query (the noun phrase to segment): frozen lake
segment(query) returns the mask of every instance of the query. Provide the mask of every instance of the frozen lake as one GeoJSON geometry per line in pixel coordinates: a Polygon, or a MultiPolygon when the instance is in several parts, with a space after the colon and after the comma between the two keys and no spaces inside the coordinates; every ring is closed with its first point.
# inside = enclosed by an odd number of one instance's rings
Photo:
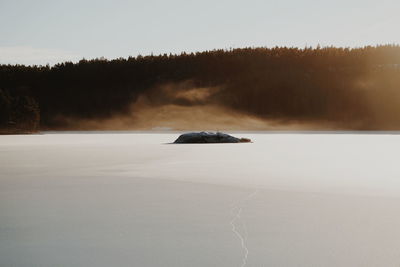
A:
{"type": "Polygon", "coordinates": [[[166,144],[176,140],[178,133],[49,133],[41,135],[0,136],[0,266],[275,266],[400,266],[400,135],[380,134],[289,134],[241,133],[234,136],[251,138],[254,142],[249,144],[206,144],[180,145],[166,144]]]}

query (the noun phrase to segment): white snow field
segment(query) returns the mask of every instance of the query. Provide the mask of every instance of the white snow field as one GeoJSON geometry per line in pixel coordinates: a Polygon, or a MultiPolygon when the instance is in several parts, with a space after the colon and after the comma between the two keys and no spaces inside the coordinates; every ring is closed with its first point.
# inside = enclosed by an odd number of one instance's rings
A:
{"type": "Polygon", "coordinates": [[[180,133],[46,133],[38,135],[0,136],[0,266],[219,266],[400,266],[400,135],[382,134],[233,133],[234,136],[251,138],[254,143],[232,144],[168,144],[178,137],[180,133]]]}

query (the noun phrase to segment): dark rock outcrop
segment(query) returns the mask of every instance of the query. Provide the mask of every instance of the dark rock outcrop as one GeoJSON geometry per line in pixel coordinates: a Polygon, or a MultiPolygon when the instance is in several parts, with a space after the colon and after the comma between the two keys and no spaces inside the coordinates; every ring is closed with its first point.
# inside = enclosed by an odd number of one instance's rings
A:
{"type": "Polygon", "coordinates": [[[181,135],[176,139],[174,143],[178,144],[193,143],[234,143],[251,142],[251,140],[246,138],[237,138],[230,135],[218,132],[215,133],[211,132],[193,132],[189,133],[186,133],[181,135]]]}

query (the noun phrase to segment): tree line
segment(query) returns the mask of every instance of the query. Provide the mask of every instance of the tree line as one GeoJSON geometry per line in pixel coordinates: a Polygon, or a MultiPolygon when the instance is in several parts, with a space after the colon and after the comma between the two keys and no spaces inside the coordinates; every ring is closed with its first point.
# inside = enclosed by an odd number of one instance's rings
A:
{"type": "MultiPolygon", "coordinates": [[[[104,59],[82,60],[77,63],[66,62],[51,66],[0,65],[0,129],[54,129],[69,128],[60,117],[75,119],[105,118],[126,113],[139,96],[163,84],[190,81],[193,87],[217,87],[221,88],[206,101],[262,118],[271,118],[285,120],[334,122],[340,124],[344,128],[379,129],[400,128],[399,92],[400,88],[400,48],[398,45],[370,46],[359,48],[312,47],[300,48],[281,47],[267,48],[247,48],[190,53],[141,56],[108,60],[104,59]]],[[[173,103],[183,105],[195,105],[190,102],[173,103]]],[[[178,86],[176,90],[189,90],[178,86]]]]}

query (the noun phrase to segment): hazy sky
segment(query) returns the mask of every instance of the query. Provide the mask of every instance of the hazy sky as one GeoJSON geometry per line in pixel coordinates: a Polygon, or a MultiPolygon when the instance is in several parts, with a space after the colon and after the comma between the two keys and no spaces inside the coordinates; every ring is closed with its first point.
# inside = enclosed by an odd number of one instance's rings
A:
{"type": "Polygon", "coordinates": [[[393,43],[400,43],[399,29],[400,25],[400,0],[338,0],[334,1],[316,0],[237,0],[171,0],[167,1],[155,0],[108,1],[92,0],[0,0],[0,63],[46,64],[69,60],[76,61],[83,57],[88,58],[103,57],[110,58],[133,56],[140,54],[179,53],[183,51],[200,51],[217,48],[230,48],[252,46],[298,46],[313,45],[358,46],[393,43]]]}

